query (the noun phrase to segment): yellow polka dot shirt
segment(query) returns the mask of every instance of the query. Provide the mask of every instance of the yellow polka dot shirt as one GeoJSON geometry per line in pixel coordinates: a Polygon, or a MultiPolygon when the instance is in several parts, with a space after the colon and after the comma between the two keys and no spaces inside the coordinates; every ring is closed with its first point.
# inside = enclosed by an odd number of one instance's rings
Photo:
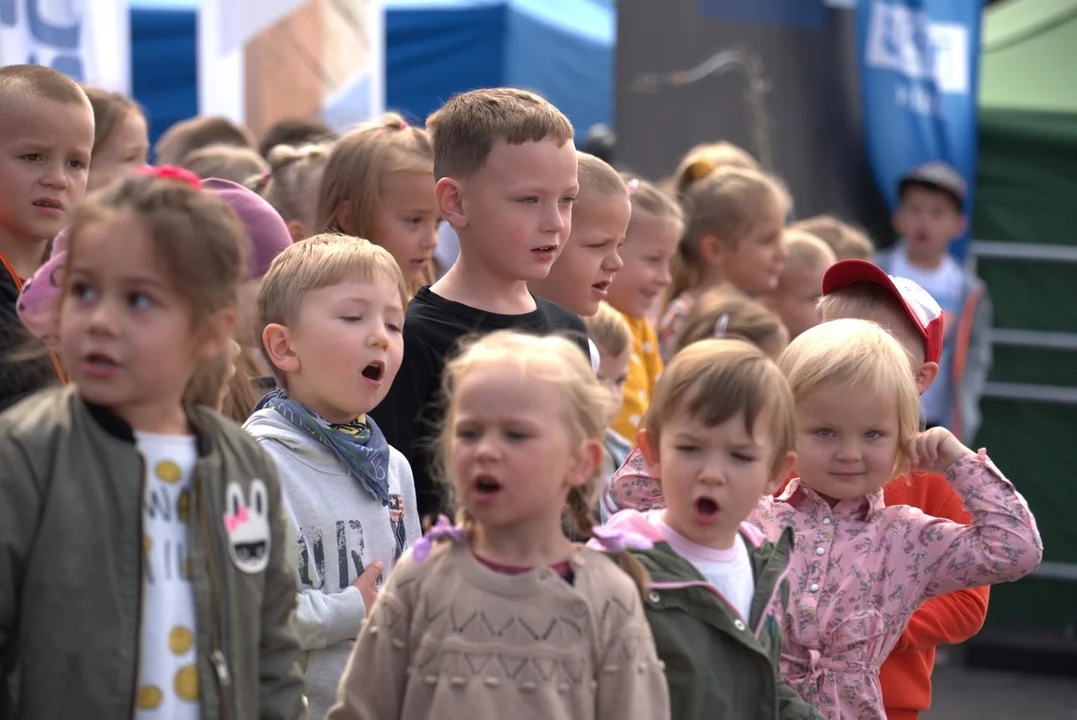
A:
{"type": "Polygon", "coordinates": [[[646,319],[624,315],[632,332],[633,344],[624,391],[624,403],[620,413],[611,424],[611,428],[634,444],[639,426],[648,407],[658,378],[664,366],[659,352],[655,330],[646,319]]]}

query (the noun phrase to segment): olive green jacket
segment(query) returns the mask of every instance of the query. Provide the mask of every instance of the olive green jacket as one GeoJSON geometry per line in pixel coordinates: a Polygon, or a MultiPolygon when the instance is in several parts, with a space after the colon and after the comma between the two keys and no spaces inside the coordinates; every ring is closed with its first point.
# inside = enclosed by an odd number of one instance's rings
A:
{"type": "MultiPolygon", "coordinates": [[[[0,415],[0,720],[59,718],[133,718],[139,665],[143,556],[143,458],[136,449],[131,428],[105,408],[86,403],[73,386],[40,392],[0,415]]],[[[239,427],[209,409],[190,408],[189,420],[199,441],[199,456],[191,486],[188,539],[197,621],[198,676],[203,719],[293,719],[306,717],[298,647],[292,616],[297,590],[295,576],[288,564],[279,482],[270,458],[239,427]],[[244,508],[243,522],[227,522],[244,508]]]]}

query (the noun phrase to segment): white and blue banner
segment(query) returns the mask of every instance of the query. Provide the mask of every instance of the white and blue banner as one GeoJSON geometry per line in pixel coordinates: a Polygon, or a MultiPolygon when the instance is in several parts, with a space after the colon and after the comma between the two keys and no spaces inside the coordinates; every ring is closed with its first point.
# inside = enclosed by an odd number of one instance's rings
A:
{"type": "MultiPolygon", "coordinates": [[[[923,162],[945,160],[961,174],[970,190],[964,210],[970,216],[978,150],[977,93],[982,0],[860,0],[857,11],[858,56],[860,60],[865,142],[878,187],[892,209],[897,205],[898,182],[905,173],[923,162]]],[[[967,248],[967,236],[952,245],[953,252],[963,259],[967,248]]]]}
{"type": "Polygon", "coordinates": [[[0,0],[0,65],[37,64],[49,66],[80,82],[126,93],[131,90],[129,13],[127,0],[0,0]]]}

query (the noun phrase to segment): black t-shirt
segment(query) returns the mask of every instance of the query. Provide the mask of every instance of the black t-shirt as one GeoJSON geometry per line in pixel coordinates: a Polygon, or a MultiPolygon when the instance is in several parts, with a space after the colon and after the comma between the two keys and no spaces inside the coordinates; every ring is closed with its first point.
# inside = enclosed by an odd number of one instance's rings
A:
{"type": "Polygon", "coordinates": [[[551,301],[535,296],[537,310],[525,314],[506,315],[487,312],[443,298],[425,287],[419,290],[408,305],[404,327],[404,354],[402,364],[386,398],[370,413],[391,444],[405,455],[413,469],[419,513],[424,518],[443,510],[441,502],[442,494],[432,475],[435,442],[445,413],[441,395],[443,367],[462,337],[505,329],[512,329],[539,334],[563,334],[579,344],[586,357],[590,357],[585,325],[578,317],[551,301]]]}

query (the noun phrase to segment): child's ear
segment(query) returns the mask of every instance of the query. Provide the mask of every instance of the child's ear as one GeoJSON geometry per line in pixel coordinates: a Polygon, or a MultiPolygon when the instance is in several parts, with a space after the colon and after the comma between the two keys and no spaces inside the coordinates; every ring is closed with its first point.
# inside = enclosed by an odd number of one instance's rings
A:
{"type": "Polygon", "coordinates": [[[914,377],[918,393],[922,396],[933,383],[939,372],[939,367],[937,363],[933,362],[924,362],[915,370],[914,377]]]}
{"type": "Polygon", "coordinates": [[[779,473],[769,482],[765,488],[765,495],[774,495],[784,486],[785,482],[791,475],[795,468],[796,454],[793,450],[786,454],[784,461],[779,464],[779,473]]]}
{"type": "Polygon", "coordinates": [[[232,339],[236,321],[236,314],[233,307],[216,312],[199,324],[199,345],[197,353],[197,358],[205,363],[221,355],[228,344],[232,339]]]}
{"type": "Polygon", "coordinates": [[[455,229],[461,229],[467,226],[467,217],[461,192],[461,183],[452,177],[443,177],[435,184],[435,195],[441,217],[455,229]]]}
{"type": "Polygon", "coordinates": [[[660,461],[657,443],[652,442],[654,438],[644,429],[640,429],[637,438],[637,443],[647,467],[648,472],[653,478],[661,478],[660,467],[660,461]]]}
{"type": "Polygon", "coordinates": [[[286,373],[299,371],[301,367],[301,362],[291,346],[288,328],[280,324],[272,323],[265,327],[262,333],[262,342],[266,357],[273,366],[286,373]]]}
{"type": "Polygon", "coordinates": [[[287,228],[294,243],[306,239],[307,235],[308,237],[304,223],[298,219],[293,219],[287,222],[287,228]]]}
{"type": "Polygon", "coordinates": [[[968,225],[968,220],[967,215],[961,214],[954,233],[954,238],[958,237],[962,235],[966,232],[968,225]]]}
{"type": "Polygon", "coordinates": [[[601,443],[596,440],[588,440],[582,445],[577,462],[576,471],[570,481],[570,487],[583,487],[592,479],[601,465],[604,451],[601,443]]]}
{"type": "Polygon", "coordinates": [[[712,265],[719,262],[723,254],[724,244],[717,236],[707,234],[701,238],[699,245],[700,258],[704,264],[712,265]]]}
{"type": "Polygon", "coordinates": [[[346,234],[350,234],[349,226],[350,220],[350,208],[348,202],[342,200],[338,205],[334,217],[338,229],[346,234]]]}

